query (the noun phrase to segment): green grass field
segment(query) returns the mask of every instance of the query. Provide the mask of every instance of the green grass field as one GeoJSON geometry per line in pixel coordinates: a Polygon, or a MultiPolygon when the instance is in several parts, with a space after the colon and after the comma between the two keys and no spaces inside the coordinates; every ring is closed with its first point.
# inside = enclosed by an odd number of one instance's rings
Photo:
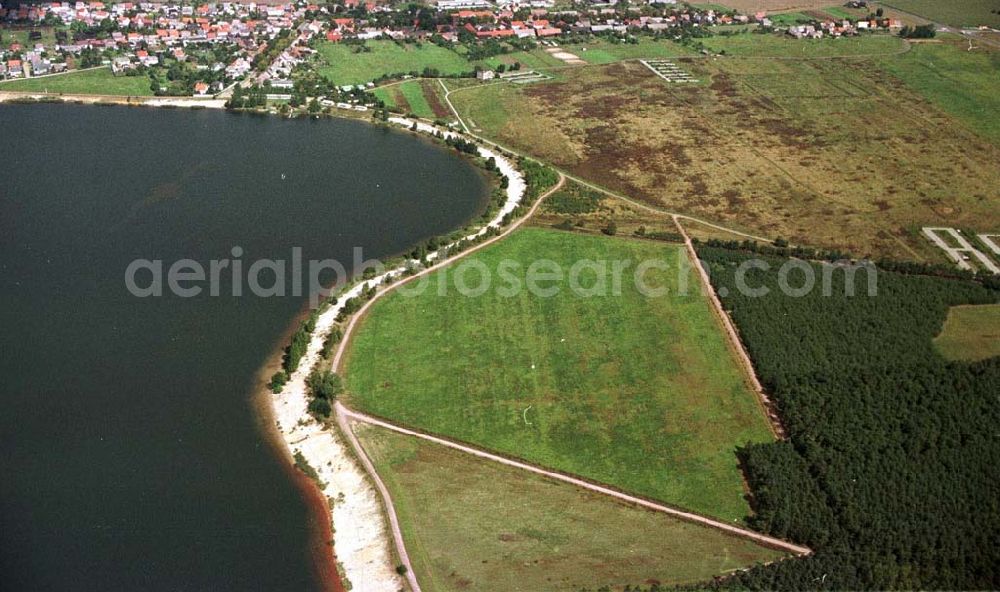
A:
{"type": "Polygon", "coordinates": [[[109,68],[101,68],[43,77],[0,82],[0,91],[43,92],[66,94],[86,94],[132,96],[151,96],[150,79],[146,76],[114,76],[109,68]]]}
{"type": "Polygon", "coordinates": [[[517,51],[492,57],[475,63],[495,70],[500,64],[511,65],[517,62],[521,63],[523,69],[532,69],[536,70],[548,68],[566,66],[565,62],[553,57],[541,49],[537,49],[529,51],[517,51]]]}
{"type": "Polygon", "coordinates": [[[638,43],[634,44],[624,43],[613,43],[603,40],[579,44],[565,45],[564,50],[575,54],[583,60],[592,64],[604,64],[629,59],[656,58],[668,58],[693,55],[694,51],[684,46],[668,41],[658,41],[646,38],[640,38],[638,43]]]}
{"type": "MultiPolygon", "coordinates": [[[[454,269],[432,275],[423,295],[394,293],[374,306],[350,348],[345,375],[352,404],[377,415],[728,520],[742,520],[749,512],[734,452],[736,446],[771,439],[764,416],[732,356],[694,273],[678,267],[688,261],[682,246],[585,235],[527,228],[471,257],[472,265],[484,265],[494,273],[494,287],[476,298],[459,295],[452,279],[477,287],[477,271],[455,276],[454,269]],[[505,273],[523,282],[528,265],[541,258],[557,262],[566,273],[578,260],[628,261],[618,296],[613,293],[615,282],[606,276],[607,295],[577,295],[562,281],[557,296],[541,297],[523,289],[512,295],[502,293],[509,285],[505,273]],[[647,283],[671,290],[667,296],[646,297],[636,288],[632,273],[645,260],[664,261],[670,269],[649,271],[647,283]],[[448,279],[446,295],[440,297],[440,279],[448,279]],[[685,282],[688,294],[679,293],[685,282]]],[[[580,276],[579,285],[592,288],[598,274],[592,269],[580,276]]]]}
{"type": "Polygon", "coordinates": [[[1000,27],[1000,14],[995,12],[1000,6],[995,0],[890,0],[882,4],[921,16],[932,21],[960,27],[965,26],[973,27],[981,25],[987,25],[993,27],[1000,27]]]}
{"type": "Polygon", "coordinates": [[[1000,112],[1000,52],[979,50],[968,52],[968,42],[963,39],[952,43],[928,44],[915,44],[910,52],[882,60],[881,65],[887,70],[938,107],[959,119],[968,127],[1000,145],[1000,118],[995,115],[1000,112]]]}
{"type": "Polygon", "coordinates": [[[780,553],[712,529],[683,522],[662,514],[642,510],[572,486],[455,451],[442,446],[369,426],[358,426],[359,437],[389,489],[402,526],[407,550],[422,589],[432,592],[453,591],[538,590],[575,592],[610,584],[616,589],[653,580],[670,585],[706,581],[719,574],[781,557],[780,553]]]}
{"type": "Polygon", "coordinates": [[[786,35],[749,33],[740,35],[712,37],[698,40],[715,52],[724,52],[728,55],[751,57],[814,58],[818,57],[886,55],[901,52],[905,46],[903,41],[897,37],[886,35],[864,35],[856,37],[809,39],[797,40],[786,35]]]}
{"type": "Polygon", "coordinates": [[[942,355],[949,360],[961,360],[976,361],[1000,355],[1000,305],[980,305],[976,306],[958,306],[950,309],[941,333],[935,339],[935,345],[942,355]]]}
{"type": "Polygon", "coordinates": [[[371,52],[354,53],[354,47],[344,44],[324,42],[318,43],[316,48],[325,64],[317,68],[319,72],[337,85],[358,84],[367,83],[384,75],[422,72],[426,67],[435,68],[443,75],[457,74],[472,71],[475,67],[458,53],[426,42],[419,49],[414,45],[400,45],[392,41],[377,40],[365,43],[371,52]]]}
{"type": "Polygon", "coordinates": [[[790,13],[773,14],[768,16],[774,25],[779,26],[787,26],[810,22],[816,19],[801,12],[788,12],[790,13]]]}

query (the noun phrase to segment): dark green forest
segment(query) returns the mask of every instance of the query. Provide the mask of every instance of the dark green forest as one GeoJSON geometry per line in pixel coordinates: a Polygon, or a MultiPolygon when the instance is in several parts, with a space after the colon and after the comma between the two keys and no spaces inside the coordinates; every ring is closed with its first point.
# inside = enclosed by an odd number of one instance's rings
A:
{"type": "MultiPolygon", "coordinates": [[[[789,436],[789,441],[746,446],[737,452],[753,494],[751,524],[755,529],[811,546],[815,554],[749,570],[720,583],[731,588],[795,590],[842,589],[1000,589],[1000,357],[972,364],[946,362],[931,345],[951,305],[997,302],[1000,293],[969,280],[878,271],[875,296],[868,296],[868,275],[857,272],[855,296],[845,296],[843,267],[832,271],[829,296],[821,288],[821,264],[810,264],[818,281],[815,289],[803,297],[784,296],[778,288],[778,270],[788,259],[701,245],[697,253],[709,269],[713,284],[736,324],[765,388],[773,394],[789,436]],[[752,269],[745,274],[745,285],[770,288],[766,296],[741,295],[736,283],[740,263],[752,257],[768,263],[770,270],[752,269]]],[[[788,275],[791,286],[802,285],[803,270],[788,275]]]]}

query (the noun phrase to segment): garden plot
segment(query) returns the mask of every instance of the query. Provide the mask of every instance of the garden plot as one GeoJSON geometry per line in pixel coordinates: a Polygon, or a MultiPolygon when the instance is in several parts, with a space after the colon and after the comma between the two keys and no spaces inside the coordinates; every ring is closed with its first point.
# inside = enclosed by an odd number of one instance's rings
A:
{"type": "Polygon", "coordinates": [[[679,83],[686,82],[698,82],[698,80],[669,60],[663,59],[652,59],[648,60],[640,60],[644,65],[666,81],[679,83]]]}

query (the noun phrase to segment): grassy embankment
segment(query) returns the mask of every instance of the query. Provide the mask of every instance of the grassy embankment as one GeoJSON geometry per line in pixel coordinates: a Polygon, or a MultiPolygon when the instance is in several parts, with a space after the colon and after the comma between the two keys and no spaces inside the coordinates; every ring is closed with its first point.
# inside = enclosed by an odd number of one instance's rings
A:
{"type": "Polygon", "coordinates": [[[781,553],[712,529],[640,509],[564,483],[549,481],[537,475],[480,459],[439,445],[370,426],[360,426],[357,434],[392,496],[402,527],[406,546],[421,586],[428,591],[560,590],[571,592],[607,585],[621,586],[655,580],[665,584],[696,583],[756,563],[781,558],[781,553]]]}
{"type": "Polygon", "coordinates": [[[41,92],[64,94],[83,94],[129,96],[153,96],[148,76],[114,76],[109,68],[99,68],[49,76],[0,82],[0,91],[41,92]]]}
{"type": "MultiPolygon", "coordinates": [[[[691,270],[678,267],[688,262],[682,246],[526,228],[470,258],[474,265],[485,265],[493,274],[493,286],[479,297],[459,295],[450,270],[432,275],[424,292],[417,296],[394,293],[375,305],[352,343],[345,372],[350,403],[357,408],[407,424],[733,522],[749,514],[733,449],[749,441],[764,442],[771,438],[764,415],[750,392],[691,270]],[[567,282],[556,283],[560,293],[548,298],[522,289],[512,296],[502,294],[509,282],[496,272],[502,261],[514,262],[516,269],[508,269],[523,287],[527,267],[539,258],[556,261],[566,274],[578,260],[627,261],[619,295],[613,294],[614,282],[606,276],[608,295],[583,296],[572,293],[567,282]],[[649,285],[669,288],[667,296],[646,297],[637,290],[632,274],[639,262],[652,259],[667,263],[669,270],[652,270],[645,276],[649,285]],[[446,296],[439,296],[438,281],[448,279],[446,296]]],[[[580,286],[593,287],[598,275],[591,269],[580,274],[580,286]]],[[[474,271],[461,276],[471,288],[479,284],[474,271]]]]}
{"type": "Polygon", "coordinates": [[[934,340],[937,350],[948,360],[961,360],[976,361],[1000,355],[1000,305],[979,305],[977,306],[957,306],[950,309],[941,332],[934,340]]]}
{"type": "MultiPolygon", "coordinates": [[[[993,56],[952,57],[965,65],[951,76],[958,84],[932,78],[941,95],[931,102],[882,69],[920,59],[926,48],[916,48],[910,53],[877,58],[820,59],[678,59],[677,63],[701,81],[697,84],[670,85],[639,64],[629,62],[573,70],[573,75],[530,86],[498,85],[458,91],[450,97],[475,132],[533,155],[585,179],[657,207],[699,216],[744,231],[867,255],[938,261],[942,257],[919,234],[919,227],[929,224],[992,230],[1000,225],[1000,212],[992,204],[993,189],[1000,184],[999,151],[976,126],[993,126],[988,114],[995,111],[997,70],[993,56]],[[964,111],[965,123],[952,114],[964,111]]],[[[780,53],[792,45],[812,57],[897,51],[899,40],[875,36],[801,43],[765,35],[750,34],[735,37],[706,39],[706,43],[750,54],[780,53]]]]}

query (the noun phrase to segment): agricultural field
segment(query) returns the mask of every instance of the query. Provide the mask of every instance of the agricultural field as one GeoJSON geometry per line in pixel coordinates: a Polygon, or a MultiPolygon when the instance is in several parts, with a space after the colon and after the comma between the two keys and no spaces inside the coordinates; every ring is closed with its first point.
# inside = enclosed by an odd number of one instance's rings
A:
{"type": "Polygon", "coordinates": [[[983,48],[968,52],[969,42],[961,37],[946,42],[915,44],[908,53],[881,61],[881,66],[936,106],[952,115],[966,127],[993,141],[995,145],[1000,146],[1000,118],[996,117],[1000,110],[1000,52],[983,48]]]}
{"type": "Polygon", "coordinates": [[[941,23],[958,27],[974,27],[985,25],[996,28],[1000,28],[1000,5],[994,0],[952,0],[944,2],[937,0],[890,0],[882,5],[915,14],[935,22],[941,23]]]}
{"type": "Polygon", "coordinates": [[[0,91],[41,92],[64,94],[84,94],[130,96],[152,96],[150,77],[144,75],[134,76],[115,76],[109,68],[98,68],[41,77],[0,82],[0,91]]]}
{"type": "Polygon", "coordinates": [[[600,39],[585,43],[563,45],[562,49],[574,54],[590,64],[605,64],[624,60],[650,58],[668,58],[695,55],[694,51],[686,46],[668,41],[640,37],[637,43],[613,43],[600,39]]]}
{"type": "MultiPolygon", "coordinates": [[[[882,68],[887,61],[912,59],[906,54],[898,58],[860,59],[676,59],[676,63],[702,82],[683,86],[666,83],[641,64],[630,62],[576,69],[573,75],[522,89],[500,84],[455,92],[450,99],[475,132],[542,159],[588,181],[661,208],[693,215],[746,232],[864,255],[942,262],[942,257],[919,234],[920,226],[936,225],[988,230],[1000,226],[1000,211],[995,206],[995,188],[1000,185],[1000,149],[947,112],[943,87],[940,104],[930,102],[882,68]]],[[[954,85],[946,90],[967,97],[968,104],[992,105],[993,97],[954,85]]],[[[868,37],[868,42],[898,43],[889,37],[868,37]]]]}
{"type": "Polygon", "coordinates": [[[466,265],[491,270],[494,284],[478,296],[458,294],[455,281],[480,287],[479,273],[445,270],[431,276],[421,294],[395,293],[374,305],[350,347],[345,374],[350,406],[399,422],[730,521],[743,520],[749,512],[733,450],[740,444],[772,440],[767,421],[730,350],[681,245],[527,228],[471,257],[466,265]],[[539,259],[555,261],[566,275],[579,260],[621,262],[627,270],[619,283],[590,267],[579,276],[579,285],[593,292],[573,292],[570,282],[542,282],[541,287],[559,289],[553,296],[523,289],[506,292],[508,272],[526,289],[526,268],[539,259]],[[644,274],[648,285],[669,289],[667,295],[643,296],[632,277],[640,262],[653,260],[666,264],[644,274]]]}
{"type": "Polygon", "coordinates": [[[1000,305],[982,305],[978,306],[957,306],[950,309],[941,332],[935,339],[935,346],[944,357],[950,360],[965,360],[976,361],[1000,355],[1000,305]]]}
{"type": "Polygon", "coordinates": [[[815,39],[795,39],[786,35],[748,33],[729,36],[716,36],[698,40],[711,50],[729,56],[752,57],[809,58],[881,56],[899,53],[905,49],[905,42],[896,36],[874,34],[851,37],[815,39]]]}
{"type": "Polygon", "coordinates": [[[372,92],[385,103],[387,107],[399,109],[404,113],[411,113],[419,117],[427,119],[450,118],[452,114],[445,104],[440,86],[436,80],[410,80],[405,82],[378,88],[372,92]]]}
{"type": "Polygon", "coordinates": [[[362,424],[354,429],[389,490],[402,525],[406,547],[421,587],[429,592],[516,590],[539,590],[575,592],[609,584],[618,589],[625,585],[656,581],[662,584],[683,584],[703,581],[754,564],[780,559],[781,553],[719,531],[620,503],[610,498],[497,463],[490,462],[433,443],[362,424]]]}
{"type": "Polygon", "coordinates": [[[433,68],[443,75],[451,75],[471,72],[475,67],[463,57],[454,51],[429,43],[424,43],[419,48],[414,44],[399,44],[393,41],[379,40],[365,42],[366,51],[357,52],[358,46],[339,43],[323,42],[317,43],[316,48],[323,63],[316,69],[336,85],[362,84],[372,81],[386,75],[420,73],[426,68],[433,68]]]}

